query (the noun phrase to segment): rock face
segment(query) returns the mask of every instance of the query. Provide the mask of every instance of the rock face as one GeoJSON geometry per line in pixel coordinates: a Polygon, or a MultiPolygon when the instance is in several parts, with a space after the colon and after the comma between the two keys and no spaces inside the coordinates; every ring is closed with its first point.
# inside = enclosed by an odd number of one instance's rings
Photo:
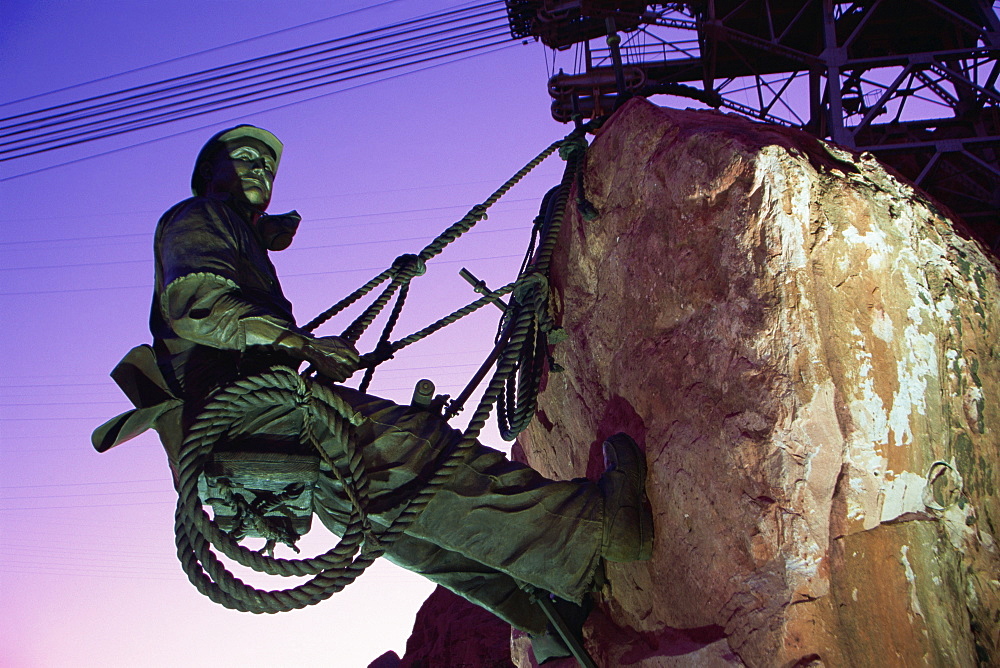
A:
{"type": "Polygon", "coordinates": [[[413,631],[407,642],[405,656],[395,664],[400,668],[434,668],[438,667],[473,668],[514,668],[510,656],[510,626],[486,611],[445,589],[438,586],[417,612],[413,631]]]}
{"type": "MultiPolygon", "coordinates": [[[[586,193],[601,215],[589,223],[572,211],[564,228],[553,277],[556,315],[570,338],[553,349],[565,372],[548,374],[538,416],[519,441],[528,462],[552,478],[599,477],[601,441],[617,431],[629,432],[646,451],[657,534],[652,562],[608,566],[609,584],[587,626],[588,648],[601,666],[773,666],[1000,665],[1000,402],[1000,277],[976,243],[959,237],[943,213],[868,157],[832,149],[806,136],[715,113],[660,109],[638,98],[619,110],[595,138],[586,165],[586,193]]],[[[515,662],[531,665],[523,641],[515,662]]]]}

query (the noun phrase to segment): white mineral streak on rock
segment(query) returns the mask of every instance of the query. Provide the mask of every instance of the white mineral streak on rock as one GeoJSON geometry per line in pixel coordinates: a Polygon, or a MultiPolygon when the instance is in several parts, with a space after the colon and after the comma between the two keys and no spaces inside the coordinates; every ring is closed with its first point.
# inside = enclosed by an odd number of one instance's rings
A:
{"type": "Polygon", "coordinates": [[[882,491],[882,504],[880,518],[881,523],[904,519],[932,519],[924,503],[926,484],[926,477],[906,470],[897,474],[887,470],[882,491]]]}
{"type": "Polygon", "coordinates": [[[887,263],[895,259],[890,257],[890,247],[887,241],[887,235],[880,229],[871,229],[862,234],[854,225],[849,225],[843,230],[843,237],[847,243],[866,249],[868,255],[867,260],[868,268],[876,271],[886,267],[887,263]]]}
{"type": "MultiPolygon", "coordinates": [[[[811,512],[829,505],[843,459],[843,439],[838,424],[834,399],[835,389],[831,379],[812,384],[812,395],[807,404],[799,408],[771,438],[772,447],[789,452],[787,479],[791,511],[784,513],[779,549],[783,556],[785,576],[798,598],[816,598],[829,593],[829,580],[819,576],[820,566],[829,548],[830,521],[829,512],[811,512]]],[[[776,145],[762,148],[755,161],[751,198],[759,196],[758,225],[774,237],[780,253],[771,264],[775,273],[786,276],[781,288],[796,307],[778,314],[778,329],[790,343],[789,355],[805,357],[811,367],[823,354],[816,344],[817,325],[811,304],[808,281],[803,275],[812,238],[809,228],[813,178],[807,166],[776,145]]],[[[758,343],[757,350],[766,351],[776,337],[775,332],[766,332],[758,343]]],[[[766,532],[766,519],[759,530],[766,532]]]]}
{"type": "Polygon", "coordinates": [[[798,161],[789,159],[788,153],[775,145],[761,150],[756,159],[751,196],[759,192],[763,194],[762,203],[754,215],[767,220],[772,232],[778,234],[782,238],[781,255],[783,268],[788,271],[805,268],[807,258],[806,242],[811,201],[810,179],[805,167],[798,161]]]}
{"type": "Polygon", "coordinates": [[[888,443],[889,429],[888,418],[881,398],[875,390],[871,355],[865,348],[865,340],[861,331],[855,326],[850,333],[854,338],[857,364],[852,386],[843,388],[847,399],[854,429],[848,439],[846,455],[847,462],[848,492],[846,498],[848,519],[861,522],[864,529],[871,529],[879,524],[879,499],[882,483],[888,462],[880,448],[888,443]]]}
{"type": "MultiPolygon", "coordinates": [[[[790,484],[794,494],[791,505],[798,509],[821,509],[829,506],[842,463],[843,441],[837,422],[833,382],[829,380],[815,386],[811,401],[799,410],[794,421],[786,432],[776,435],[775,445],[780,443],[801,455],[801,464],[793,468],[797,481],[790,484]]],[[[828,512],[801,512],[793,516],[786,533],[786,541],[782,548],[785,553],[786,573],[796,593],[803,596],[817,597],[828,593],[829,581],[825,578],[816,578],[818,566],[829,549],[830,517],[828,512]]]]}
{"type": "Polygon", "coordinates": [[[900,549],[900,561],[903,566],[905,577],[909,585],[909,597],[911,610],[918,615],[923,616],[923,614],[917,594],[916,576],[907,556],[910,546],[903,544],[900,549]]]}
{"type": "Polygon", "coordinates": [[[892,320],[883,309],[879,308],[873,314],[872,333],[882,341],[886,343],[891,343],[895,338],[895,332],[892,320]]]}
{"type": "MultiPolygon", "coordinates": [[[[937,376],[938,368],[937,351],[939,343],[934,333],[923,327],[933,317],[936,310],[932,304],[926,305],[913,304],[907,312],[910,323],[902,331],[901,357],[897,362],[897,380],[899,388],[894,395],[889,421],[894,446],[910,445],[913,441],[911,418],[915,415],[926,415],[925,397],[929,379],[937,376]]],[[[931,299],[929,292],[925,289],[919,293],[919,297],[931,299]]]]}

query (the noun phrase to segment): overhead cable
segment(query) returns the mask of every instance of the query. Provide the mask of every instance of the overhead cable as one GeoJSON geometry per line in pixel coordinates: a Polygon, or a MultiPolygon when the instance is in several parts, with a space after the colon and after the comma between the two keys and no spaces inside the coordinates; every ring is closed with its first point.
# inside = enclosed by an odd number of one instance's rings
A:
{"type": "MultiPolygon", "coordinates": [[[[281,65],[317,55],[336,52],[360,46],[365,48],[348,52],[348,55],[376,50],[385,46],[371,39],[370,34],[389,30],[411,23],[419,23],[424,20],[415,20],[355,34],[344,38],[325,41],[174,77],[152,83],[135,86],[11,116],[0,118],[0,124],[24,118],[28,119],[0,126],[1,131],[84,112],[91,111],[123,102],[153,96],[159,93],[236,76],[276,65],[281,65]],[[306,51],[330,44],[335,44],[328,48],[288,58],[282,56],[306,51]],[[62,113],[39,117],[42,113],[70,109],[62,113]],[[97,104],[85,104],[99,100],[108,100],[97,104]],[[186,84],[176,83],[191,80],[186,84]],[[234,70],[223,75],[226,70],[234,70]]],[[[448,30],[417,34],[417,28],[411,27],[406,30],[391,32],[377,39],[382,40],[403,35],[411,35],[410,41],[434,34],[442,34],[448,30]]],[[[418,29],[423,30],[450,25],[464,19],[481,17],[492,12],[485,12],[442,21],[418,29]]],[[[24,131],[0,133],[0,137],[10,136],[24,131]]],[[[387,42],[389,46],[406,41],[387,42]]],[[[70,120],[86,117],[78,116],[70,120]]]]}
{"type": "MultiPolygon", "coordinates": [[[[458,36],[468,38],[386,59],[363,63],[359,65],[282,83],[291,77],[262,80],[254,84],[254,92],[249,95],[238,88],[230,88],[200,97],[157,106],[141,112],[125,114],[66,128],[55,132],[41,133],[39,137],[61,135],[54,138],[29,143],[34,137],[6,142],[0,145],[23,144],[12,148],[0,150],[0,155],[22,152],[0,160],[4,161],[120,134],[110,131],[122,128],[132,131],[182,119],[309,90],[447,57],[496,46],[510,40],[504,37],[498,40],[483,41],[485,29],[458,36]],[[86,126],[100,126],[94,129],[73,133],[71,131],[86,126]],[[256,89],[257,85],[280,82],[262,89],[256,89]],[[205,100],[221,94],[230,94],[226,97],[205,100]],[[31,151],[25,150],[48,145],[45,149],[31,151]],[[463,50],[454,47],[475,45],[463,50]],[[184,114],[190,111],[198,112],[193,114],[184,114]]],[[[310,75],[326,68],[303,72],[310,75]]]]}
{"type": "MultiPolygon", "coordinates": [[[[348,87],[320,93],[304,98],[254,111],[255,114],[267,113],[368,86],[381,83],[401,77],[442,67],[482,55],[488,55],[509,49],[515,46],[511,41],[507,41],[502,46],[471,52],[450,60],[436,61],[418,68],[356,83],[348,87]]],[[[72,165],[166,140],[216,127],[222,123],[238,121],[246,118],[244,114],[226,119],[218,120],[198,126],[136,142],[126,145],[43,166],[7,176],[0,177],[0,182],[5,182],[37,174],[61,167],[72,165]]],[[[126,130],[116,133],[116,135],[125,134],[130,131],[126,130]]]]}
{"type": "Polygon", "coordinates": [[[391,72],[478,51],[486,51],[510,41],[502,4],[490,2],[459,10],[452,10],[297,48],[192,73],[0,119],[0,163],[215,112],[391,72]]]}
{"type": "Polygon", "coordinates": [[[301,29],[310,26],[379,8],[402,0],[386,0],[380,3],[363,7],[315,20],[209,48],[109,75],[47,91],[12,100],[0,102],[0,107],[9,106],[67,91],[85,87],[90,85],[147,70],[236,46],[275,36],[276,35],[301,29]]]}

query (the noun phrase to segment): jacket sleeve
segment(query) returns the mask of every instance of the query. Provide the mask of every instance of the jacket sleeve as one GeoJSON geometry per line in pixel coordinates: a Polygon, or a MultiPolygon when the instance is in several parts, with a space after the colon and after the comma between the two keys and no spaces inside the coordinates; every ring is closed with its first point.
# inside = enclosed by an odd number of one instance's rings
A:
{"type": "Polygon", "coordinates": [[[158,235],[157,245],[164,289],[160,293],[159,308],[163,319],[178,336],[196,343],[217,348],[244,351],[248,346],[259,345],[276,347],[291,351],[302,350],[306,337],[286,317],[248,299],[238,284],[238,267],[239,250],[236,233],[229,219],[220,209],[221,205],[206,199],[194,199],[163,223],[158,235]]]}

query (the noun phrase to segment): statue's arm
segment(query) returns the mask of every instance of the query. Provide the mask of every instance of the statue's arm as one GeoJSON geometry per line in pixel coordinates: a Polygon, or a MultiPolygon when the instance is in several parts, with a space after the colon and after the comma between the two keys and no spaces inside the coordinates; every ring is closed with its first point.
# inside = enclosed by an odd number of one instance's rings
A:
{"type": "Polygon", "coordinates": [[[287,317],[249,298],[237,282],[238,248],[235,235],[226,217],[211,202],[197,201],[164,223],[157,236],[158,254],[165,285],[161,294],[159,306],[162,317],[177,335],[192,342],[216,348],[244,351],[253,345],[276,349],[316,365],[320,372],[337,381],[345,380],[357,365],[358,359],[353,346],[336,337],[315,338],[297,328],[287,317]]]}
{"type": "Polygon", "coordinates": [[[194,272],[173,280],[165,287],[160,299],[160,309],[163,317],[177,335],[192,342],[216,348],[244,351],[250,346],[264,346],[296,351],[304,347],[307,336],[286,319],[245,298],[238,284],[222,275],[208,272],[194,272]]]}

